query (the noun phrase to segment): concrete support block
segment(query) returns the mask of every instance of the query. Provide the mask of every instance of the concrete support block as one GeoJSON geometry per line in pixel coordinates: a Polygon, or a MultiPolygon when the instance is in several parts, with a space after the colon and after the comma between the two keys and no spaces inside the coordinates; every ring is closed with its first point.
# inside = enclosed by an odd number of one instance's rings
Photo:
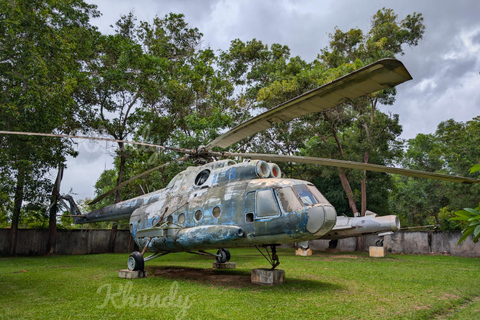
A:
{"type": "Polygon", "coordinates": [[[312,250],[310,249],[305,250],[301,248],[299,248],[295,251],[295,255],[300,256],[311,256],[312,254],[312,250]]]}
{"type": "Polygon", "coordinates": [[[336,248],[327,248],[326,251],[328,253],[340,253],[340,249],[338,247],[336,248]]]}
{"type": "Polygon", "coordinates": [[[236,269],[236,263],[232,262],[228,262],[222,263],[214,262],[212,266],[213,269],[236,269]]]}
{"type": "Polygon", "coordinates": [[[253,269],[251,272],[251,282],[255,284],[272,286],[282,284],[285,282],[285,271],[277,269],[274,270],[261,268],[259,269],[253,269]]]}
{"type": "Polygon", "coordinates": [[[120,278],[131,279],[137,279],[144,278],[147,276],[147,272],[143,270],[133,271],[126,269],[121,269],[123,270],[118,270],[118,275],[120,278]]]}
{"type": "Polygon", "coordinates": [[[386,249],[385,247],[371,246],[369,248],[369,256],[372,257],[386,257],[387,253],[386,249]]]}

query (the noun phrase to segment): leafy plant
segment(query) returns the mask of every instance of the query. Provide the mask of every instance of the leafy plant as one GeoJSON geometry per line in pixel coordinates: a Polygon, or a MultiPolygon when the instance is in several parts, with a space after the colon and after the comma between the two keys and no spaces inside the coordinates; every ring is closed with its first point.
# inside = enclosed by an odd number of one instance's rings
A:
{"type": "MultiPolygon", "coordinates": [[[[474,243],[477,243],[480,236],[480,202],[479,206],[474,209],[470,208],[464,208],[464,210],[460,210],[454,213],[458,216],[450,219],[451,220],[464,220],[470,222],[467,228],[463,229],[463,235],[460,239],[458,243],[459,244],[464,241],[465,241],[467,237],[473,234],[474,238],[473,239],[474,243]]],[[[480,171],[480,164],[477,164],[470,169],[470,173],[477,172],[475,171],[480,171]]]]}

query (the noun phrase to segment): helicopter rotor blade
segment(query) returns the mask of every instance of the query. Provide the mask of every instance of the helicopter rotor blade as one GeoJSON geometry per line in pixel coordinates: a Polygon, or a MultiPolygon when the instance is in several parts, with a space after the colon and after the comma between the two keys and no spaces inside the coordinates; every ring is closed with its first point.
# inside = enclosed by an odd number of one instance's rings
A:
{"type": "Polygon", "coordinates": [[[185,160],[189,157],[188,156],[184,156],[182,157],[174,160],[148,170],[143,172],[142,173],[131,178],[123,182],[119,185],[103,194],[99,196],[90,202],[89,205],[92,205],[102,200],[111,194],[122,188],[126,185],[136,180],[137,179],[147,175],[154,171],[162,168],[174,163],[179,162],[185,160]]]}
{"type": "Polygon", "coordinates": [[[480,183],[480,179],[457,176],[416,170],[390,167],[380,165],[365,163],[361,163],[349,161],[323,158],[296,156],[270,154],[244,153],[220,152],[218,153],[213,153],[217,156],[250,158],[267,161],[284,162],[291,162],[311,164],[344,168],[356,169],[402,175],[407,176],[453,182],[457,183],[472,184],[480,183]]]}
{"type": "Polygon", "coordinates": [[[336,106],[350,99],[355,98],[384,89],[393,87],[404,82],[412,79],[410,74],[401,62],[395,59],[383,59],[378,61],[337,79],[329,83],[312,90],[292,99],[233,128],[215,139],[208,144],[206,148],[210,149],[216,146],[226,148],[242,139],[268,128],[272,127],[273,124],[288,121],[312,113],[320,112],[336,106]]]}
{"type": "Polygon", "coordinates": [[[11,135],[39,136],[50,137],[70,138],[75,139],[82,139],[103,141],[114,142],[121,142],[127,144],[139,145],[144,146],[156,148],[160,149],[164,151],[169,150],[186,154],[195,154],[196,151],[192,149],[176,148],[141,142],[122,140],[113,139],[100,137],[82,136],[59,134],[40,133],[28,132],[4,131],[0,131],[0,134],[11,135]]]}

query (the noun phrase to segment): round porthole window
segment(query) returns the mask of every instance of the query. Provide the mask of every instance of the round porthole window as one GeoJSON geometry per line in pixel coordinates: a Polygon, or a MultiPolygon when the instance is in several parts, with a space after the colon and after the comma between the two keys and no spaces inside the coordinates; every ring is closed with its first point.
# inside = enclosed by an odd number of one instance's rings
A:
{"type": "Polygon", "coordinates": [[[171,215],[167,217],[167,222],[169,223],[173,223],[173,216],[171,215]]]}
{"type": "Polygon", "coordinates": [[[218,218],[220,215],[221,210],[220,209],[217,205],[213,210],[213,212],[212,213],[215,218],[218,218]]]}
{"type": "Polygon", "coordinates": [[[204,184],[207,180],[210,174],[210,170],[206,169],[204,170],[203,170],[196,176],[195,181],[195,185],[199,186],[204,184]]]}
{"type": "Polygon", "coordinates": [[[186,214],[182,213],[178,216],[178,222],[179,224],[183,224],[185,221],[185,215],[186,214]]]}
{"type": "Polygon", "coordinates": [[[195,217],[196,221],[198,221],[202,218],[202,214],[201,210],[197,210],[195,213],[195,217]]]}

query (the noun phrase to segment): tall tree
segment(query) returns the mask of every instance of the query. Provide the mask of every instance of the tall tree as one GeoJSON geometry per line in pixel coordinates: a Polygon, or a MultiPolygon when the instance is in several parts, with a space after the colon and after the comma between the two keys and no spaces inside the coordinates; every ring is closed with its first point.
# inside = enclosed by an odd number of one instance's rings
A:
{"type": "MultiPolygon", "coordinates": [[[[200,49],[201,33],[187,24],[182,14],[169,14],[162,18],[156,17],[152,23],[144,22],[137,24],[132,13],[118,20],[114,35],[102,37],[99,58],[93,61],[89,66],[93,74],[93,84],[89,93],[83,95],[85,102],[92,106],[93,111],[90,115],[92,127],[105,132],[116,139],[124,139],[128,137],[158,144],[191,147],[197,147],[215,137],[216,131],[230,121],[230,116],[223,112],[228,104],[226,98],[233,87],[220,77],[215,67],[215,55],[211,49],[200,49]]],[[[154,150],[145,150],[145,148],[127,147],[120,142],[116,158],[117,186],[125,179],[168,160],[175,156],[169,153],[160,155],[154,150]]],[[[174,171],[170,168],[162,170],[160,180],[157,173],[124,189],[124,197],[130,197],[164,186],[174,171]]],[[[103,179],[97,190],[105,189],[107,180],[103,179]]],[[[120,190],[117,190],[115,202],[121,201],[120,190]]]]}
{"type": "MultiPolygon", "coordinates": [[[[79,0],[63,1],[33,1],[13,0],[0,3],[0,85],[2,92],[0,96],[0,128],[4,130],[46,132],[46,133],[68,131],[74,122],[76,111],[76,106],[72,98],[72,92],[76,89],[78,76],[81,70],[85,47],[89,45],[88,39],[94,30],[89,24],[90,17],[99,16],[94,6],[79,0]]],[[[2,136],[0,142],[2,157],[2,174],[8,175],[1,180],[13,181],[12,189],[5,191],[14,198],[12,205],[12,220],[10,244],[10,253],[15,254],[18,223],[24,200],[33,201],[46,194],[46,190],[42,188],[35,190],[34,185],[41,181],[50,168],[64,162],[66,153],[74,154],[70,147],[70,141],[24,137],[2,136]]]]}
{"type": "MultiPolygon", "coordinates": [[[[422,37],[425,29],[422,15],[416,13],[409,15],[402,21],[397,21],[398,16],[390,9],[383,8],[373,16],[370,30],[365,36],[360,29],[352,29],[345,33],[337,28],[331,38],[330,46],[322,50],[321,61],[332,67],[338,67],[346,63],[353,63],[357,58],[367,63],[386,57],[393,57],[398,54],[403,55],[403,45],[415,46],[422,37]]],[[[362,162],[368,163],[371,159],[372,152],[387,151],[389,146],[401,132],[397,119],[387,117],[378,111],[378,104],[391,105],[394,101],[395,89],[389,89],[351,102],[350,106],[356,113],[356,125],[359,130],[360,135],[358,140],[360,144],[359,149],[362,155],[362,162]]],[[[367,203],[367,195],[366,184],[367,174],[364,170],[361,186],[361,216],[365,214],[367,203]]],[[[391,149],[394,153],[388,156],[383,159],[391,159],[399,151],[397,146],[397,150],[391,149]]]]}
{"type": "MultiPolygon", "coordinates": [[[[407,149],[403,157],[402,166],[407,168],[419,170],[464,176],[479,176],[478,172],[470,174],[468,169],[480,160],[480,139],[478,135],[480,128],[480,117],[476,117],[466,122],[457,122],[452,119],[442,122],[438,126],[436,132],[432,134],[419,134],[414,138],[407,141],[407,149]]],[[[400,216],[405,223],[419,225],[427,223],[429,217],[433,218],[436,224],[443,224],[439,215],[442,211],[449,211],[453,217],[453,211],[462,209],[466,207],[476,207],[480,194],[480,189],[467,185],[461,185],[445,182],[402,178],[395,179],[395,188],[393,188],[391,205],[392,209],[400,216]]]]}
{"type": "MultiPolygon", "coordinates": [[[[416,45],[423,35],[424,30],[422,14],[409,15],[403,20],[397,23],[397,15],[390,9],[383,8],[373,16],[370,32],[366,33],[359,29],[352,29],[346,32],[336,29],[327,48],[322,50],[318,60],[301,70],[292,77],[276,81],[259,91],[258,98],[264,101],[281,101],[303,92],[313,84],[319,86],[381,58],[390,57],[403,53],[402,45],[416,45]]],[[[396,91],[392,89],[350,101],[335,109],[323,112],[320,116],[316,115],[307,117],[301,121],[311,122],[308,126],[301,122],[292,122],[292,126],[299,125],[304,131],[300,139],[315,139],[308,143],[310,147],[304,150],[309,155],[331,157],[368,163],[374,160],[380,164],[388,164],[399,152],[399,145],[396,140],[401,131],[397,116],[384,115],[378,109],[378,104],[393,104],[396,91]],[[310,134],[315,133],[316,139],[310,134]]],[[[358,212],[357,207],[356,194],[347,175],[358,177],[358,174],[348,174],[347,170],[338,169],[338,173],[352,212],[358,212]]],[[[365,214],[367,201],[367,172],[361,178],[361,214],[365,214]]]]}

